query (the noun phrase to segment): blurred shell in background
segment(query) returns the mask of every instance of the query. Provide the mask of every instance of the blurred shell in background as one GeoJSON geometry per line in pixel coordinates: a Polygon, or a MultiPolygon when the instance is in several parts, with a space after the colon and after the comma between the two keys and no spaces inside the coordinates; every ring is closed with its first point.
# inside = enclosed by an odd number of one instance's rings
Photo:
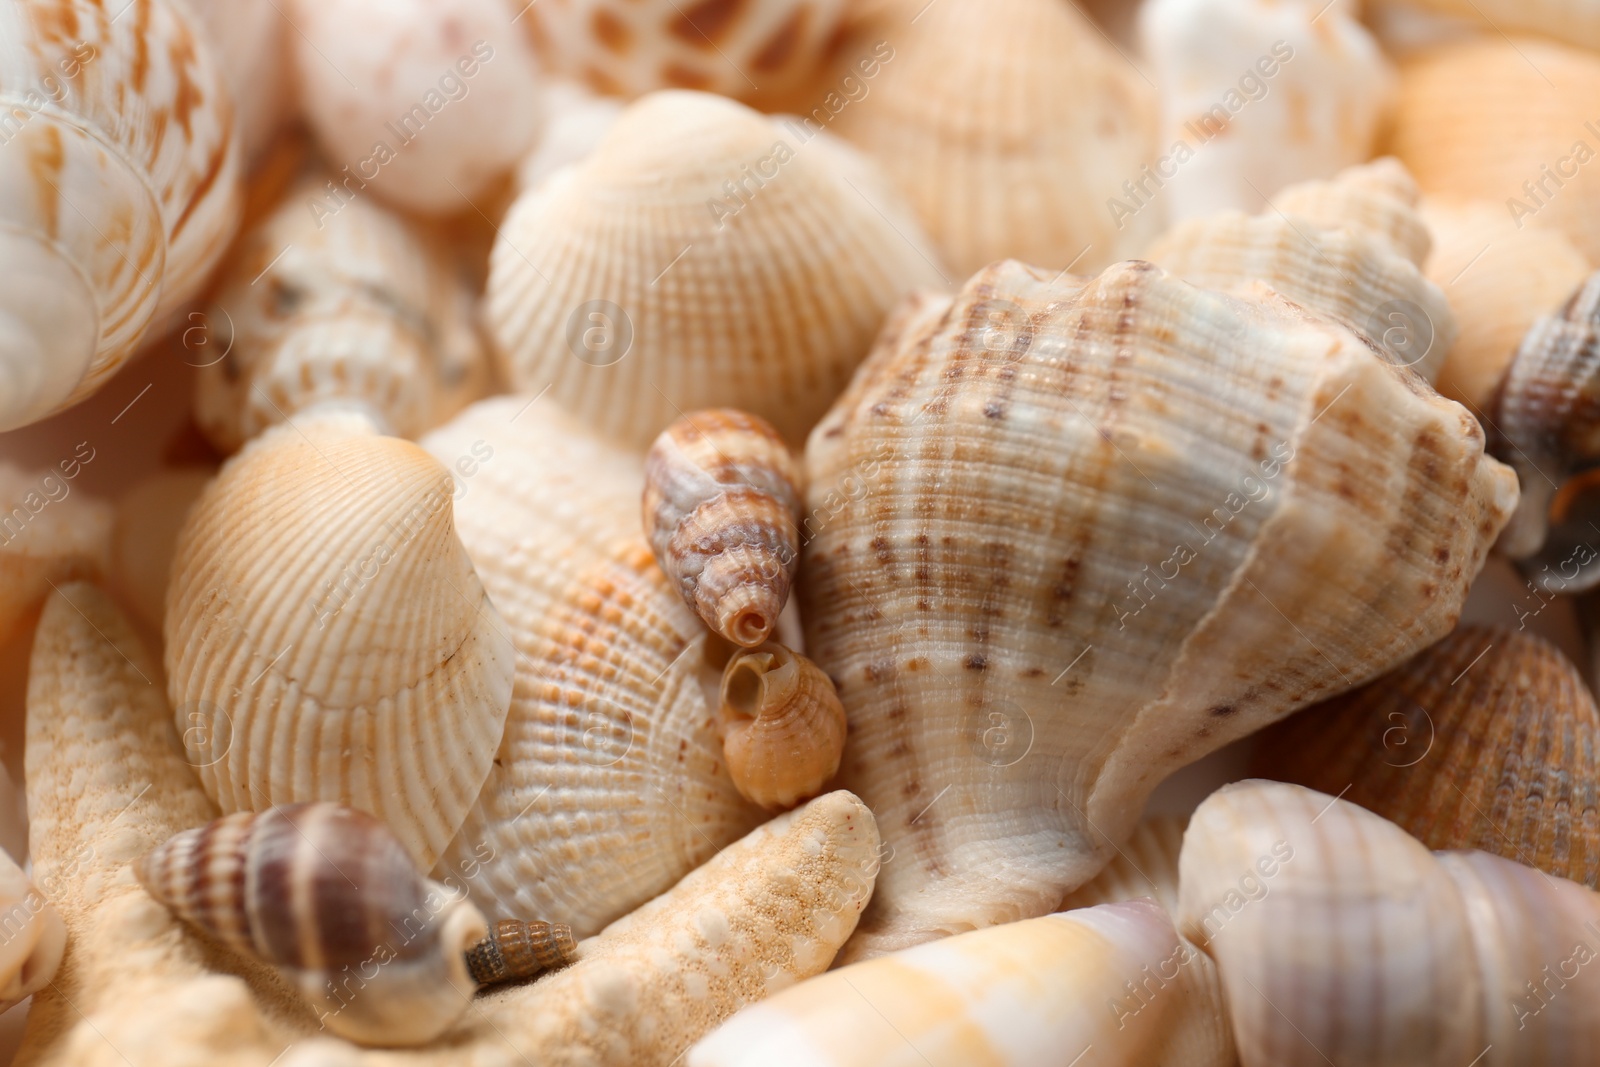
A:
{"type": "Polygon", "coordinates": [[[57,469],[31,471],[0,461],[0,643],[9,639],[31,615],[54,585],[76,578],[94,578],[103,575],[111,563],[112,507],[73,486],[73,480],[98,453],[87,441],[80,444],[72,457],[61,461],[57,469]]]}
{"type": "Polygon", "coordinates": [[[5,932],[0,944],[0,1011],[5,1011],[50,983],[55,976],[66,947],[67,931],[55,906],[37,889],[10,855],[0,851],[0,928],[5,932]]]}
{"type": "Polygon", "coordinates": [[[1534,33],[1549,36],[1591,49],[1600,49],[1600,10],[1586,0],[1368,0],[1381,10],[1408,9],[1440,16],[1460,25],[1464,30],[1491,36],[1501,33],[1534,33]]]}
{"type": "Polygon", "coordinates": [[[191,9],[206,33],[231,94],[245,166],[252,168],[265,157],[275,136],[297,110],[296,85],[290,66],[288,39],[293,31],[277,0],[181,0],[191,9]]]}
{"type": "Polygon", "coordinates": [[[615,97],[597,95],[577,83],[553,79],[544,86],[547,120],[533,148],[516,167],[515,184],[518,191],[535,187],[564,166],[580,162],[597,148],[626,105],[615,97]]]}

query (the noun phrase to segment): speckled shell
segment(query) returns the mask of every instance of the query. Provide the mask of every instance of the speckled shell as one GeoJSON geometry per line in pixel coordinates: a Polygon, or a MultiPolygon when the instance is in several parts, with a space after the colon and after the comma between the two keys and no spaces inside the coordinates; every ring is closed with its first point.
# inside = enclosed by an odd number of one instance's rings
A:
{"type": "Polygon", "coordinates": [[[578,956],[570,926],[539,921],[524,922],[513,918],[498,921],[486,937],[469,948],[466,953],[467,967],[474,981],[484,984],[530,977],[542,972],[571,964],[578,956]]]}
{"type": "Polygon", "coordinates": [[[147,891],[175,914],[238,952],[253,955],[278,967],[306,997],[329,1030],[365,1045],[419,1045],[440,1036],[466,1011],[477,983],[469,976],[465,952],[488,933],[482,915],[462,896],[421,877],[400,842],[374,817],[333,803],[278,806],[259,813],[239,812],[176,835],[136,862],[135,874],[147,891]]]}
{"type": "Polygon", "coordinates": [[[1590,886],[1600,885],[1600,714],[1579,671],[1554,647],[1540,638],[1505,629],[1466,626],[1394,671],[1360,688],[1308,709],[1267,731],[1257,749],[1253,769],[1260,777],[1298,783],[1357,804],[1393,821],[1432,849],[1478,848],[1590,886]]]}
{"type": "Polygon", "coordinates": [[[0,155],[0,254],[7,264],[4,302],[5,338],[0,347],[0,431],[27,425],[91,394],[132,356],[147,328],[194,296],[231,235],[239,209],[238,162],[227,90],[187,12],[164,0],[139,0],[125,9],[132,17],[116,18],[97,0],[7,0],[0,8],[0,109],[6,132],[0,155]]]}
{"type": "Polygon", "coordinates": [[[504,622],[490,602],[454,530],[454,476],[415,445],[327,419],[287,424],[265,433],[226,465],[189,513],[177,545],[165,619],[167,687],[188,754],[208,792],[225,812],[260,810],[276,804],[332,800],[382,817],[421,866],[431,865],[463,820],[491,769],[510,703],[515,654],[504,622]]]}
{"type": "Polygon", "coordinates": [[[1294,785],[1253,781],[1223,787],[1204,802],[1191,819],[1181,855],[1178,929],[1217,960],[1243,1067],[1325,1067],[1329,1062],[1387,1067],[1506,1067],[1525,1064],[1589,1063],[1600,1040],[1600,1003],[1585,993],[1587,972],[1600,948],[1600,896],[1582,886],[1482,852],[1430,852],[1395,825],[1353,804],[1294,785]]]}
{"type": "Polygon", "coordinates": [[[196,422],[218,449],[229,453],[266,428],[321,403],[362,408],[388,433],[411,438],[444,420],[487,387],[488,359],[470,316],[471,296],[446,260],[406,221],[369,197],[348,197],[332,175],[319,171],[298,182],[275,211],[244,235],[219,283],[220,287],[204,317],[205,345],[191,345],[187,361],[202,365],[196,392],[196,422]]]}
{"type": "Polygon", "coordinates": [[[771,634],[787,599],[799,560],[798,535],[802,495],[799,462],[770,423],[730,408],[693,413],[675,422],[657,438],[646,457],[643,502],[644,530],[659,564],[708,627],[725,639],[749,648],[760,644],[771,634]]]}
{"type": "Polygon", "coordinates": [[[0,927],[6,935],[0,942],[0,1011],[5,1011],[50,984],[59,966],[66,946],[67,931],[55,906],[37,889],[9,854],[0,851],[0,927]]]}
{"type": "Polygon", "coordinates": [[[717,722],[718,681],[731,647],[706,631],[652,558],[637,525],[643,475],[641,454],[590,436],[546,398],[512,396],[479,402],[423,440],[426,448],[448,465],[477,456],[456,512],[463,543],[507,622],[518,653],[512,707],[494,768],[434,876],[465,876],[473,899],[490,918],[559,917],[580,939],[657,895],[764,818],[759,808],[740,797],[726,769],[717,722]]]}
{"type": "Polygon", "coordinates": [[[1454,314],[1442,290],[1421,273],[1430,241],[1416,209],[1418,194],[1415,184],[1397,161],[1386,159],[1345,170],[1334,179],[1289,187],[1258,215],[1247,216],[1230,209],[1179,224],[1148,249],[1145,257],[1199,285],[1223,289],[1257,278],[1291,299],[1333,317],[1382,346],[1394,360],[1433,380],[1458,334],[1454,314]]]}
{"type": "Polygon", "coordinates": [[[1122,263],[1089,280],[1004,262],[979,273],[953,301],[926,301],[892,330],[807,445],[811,539],[804,545],[801,588],[807,652],[837,682],[852,734],[839,779],[871,804],[899,860],[886,869],[848,954],[866,954],[1045,912],[1099,870],[1133,826],[1147,792],[1173,770],[1308,703],[1370,679],[1447,632],[1517,494],[1513,474],[1485,455],[1478,423],[1347,329],[1257,285],[1240,298],[1196,288],[1146,263],[1122,263]]]}
{"type": "Polygon", "coordinates": [[[728,663],[722,678],[720,711],[726,760],[732,780],[744,796],[768,809],[786,809],[820,792],[837,771],[846,739],[846,717],[832,682],[810,659],[772,642],[736,654],[728,663]]]}
{"type": "Polygon", "coordinates": [[[74,578],[94,578],[103,575],[110,565],[112,507],[78,489],[68,475],[81,473],[83,459],[92,461],[97,452],[86,440],[58,469],[29,470],[0,460],[0,644],[6,641],[29,618],[53,586],[74,578]]]}
{"type": "Polygon", "coordinates": [[[503,224],[491,261],[486,313],[510,382],[530,395],[551,387],[551,398],[604,435],[646,446],[673,420],[696,409],[728,405],[768,419],[796,445],[843,387],[896,298],[914,287],[937,284],[941,276],[921,231],[861,159],[845,145],[709,94],[674,91],[652,94],[628,107],[589,158],[520,196],[503,224]]]}
{"type": "Polygon", "coordinates": [[[1120,220],[1106,205],[1155,153],[1156,102],[1151,87],[1074,5],[1047,0],[942,0],[934,4],[901,3],[859,28],[841,48],[837,82],[851,97],[834,91],[806,113],[812,123],[837,132],[869,154],[903,192],[957,274],[947,285],[997,259],[1012,257],[1043,267],[1092,270],[1136,251],[1163,227],[1158,211],[1120,220]]]}

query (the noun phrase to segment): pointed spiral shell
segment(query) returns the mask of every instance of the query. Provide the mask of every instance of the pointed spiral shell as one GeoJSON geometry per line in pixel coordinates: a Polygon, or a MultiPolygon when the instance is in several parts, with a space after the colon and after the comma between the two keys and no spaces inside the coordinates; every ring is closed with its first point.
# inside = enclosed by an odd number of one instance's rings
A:
{"type": "Polygon", "coordinates": [[[739,652],[728,662],[722,677],[720,710],[728,772],[742,795],[768,809],[786,809],[819,793],[838,770],[846,738],[846,717],[832,682],[814,662],[772,641],[757,648],[739,652]]]}
{"type": "Polygon", "coordinates": [[[177,834],[135,863],[135,874],[151,895],[175,914],[233,949],[276,965],[306,997],[330,1031],[365,1044],[406,1045],[426,1043],[450,1027],[466,1009],[475,988],[464,953],[488,932],[481,913],[461,896],[420,876],[400,842],[373,816],[335,804],[316,803],[237,813],[177,834]]]}
{"type": "Polygon", "coordinates": [[[689,605],[715,633],[741,646],[759,646],[775,628],[799,563],[798,531],[801,503],[801,475],[798,463],[776,430],[763,419],[730,409],[716,409],[687,415],[661,433],[647,455],[643,507],[645,531],[658,562],[689,605]]]}
{"type": "Polygon", "coordinates": [[[466,955],[467,969],[480,985],[529,977],[575,962],[577,951],[570,925],[506,919],[495,923],[488,936],[468,949],[466,955]]]}

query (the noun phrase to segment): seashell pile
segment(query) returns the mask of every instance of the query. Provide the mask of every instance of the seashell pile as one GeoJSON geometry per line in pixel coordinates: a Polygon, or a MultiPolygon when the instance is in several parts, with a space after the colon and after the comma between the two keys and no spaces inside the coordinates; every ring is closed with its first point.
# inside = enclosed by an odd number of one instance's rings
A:
{"type": "Polygon", "coordinates": [[[1298,1067],[1600,1067],[1600,112],[1600,5],[1569,0],[0,0],[0,1067],[1298,1067]]]}

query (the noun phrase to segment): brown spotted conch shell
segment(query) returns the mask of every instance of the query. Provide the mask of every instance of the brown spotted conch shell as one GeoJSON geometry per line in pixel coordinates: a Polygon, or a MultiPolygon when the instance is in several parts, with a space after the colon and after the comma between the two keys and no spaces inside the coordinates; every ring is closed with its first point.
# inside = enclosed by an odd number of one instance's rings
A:
{"type": "Polygon", "coordinates": [[[742,795],[768,809],[786,809],[820,792],[838,769],[846,739],[847,721],[832,681],[809,659],[779,644],[770,642],[735,654],[725,668],[722,681],[720,713],[724,737],[723,748],[730,775],[742,795]]]}

